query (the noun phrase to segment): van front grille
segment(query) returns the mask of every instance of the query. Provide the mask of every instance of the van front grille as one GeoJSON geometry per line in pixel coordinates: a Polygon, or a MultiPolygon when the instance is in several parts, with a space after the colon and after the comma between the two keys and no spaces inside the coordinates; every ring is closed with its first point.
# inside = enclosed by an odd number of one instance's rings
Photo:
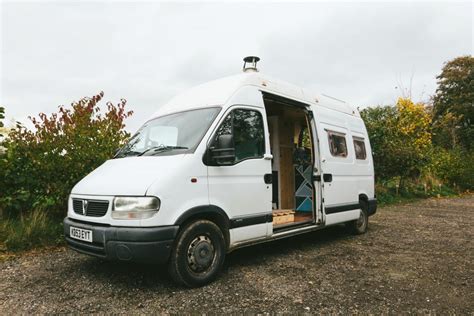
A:
{"type": "Polygon", "coordinates": [[[73,209],[75,213],[83,215],[83,201],[81,200],[73,199],[73,209]]]}
{"type": "Polygon", "coordinates": [[[104,216],[107,212],[109,204],[109,201],[97,200],[74,199],[72,200],[73,207],[73,211],[77,214],[94,217],[100,217],[104,216]]]}

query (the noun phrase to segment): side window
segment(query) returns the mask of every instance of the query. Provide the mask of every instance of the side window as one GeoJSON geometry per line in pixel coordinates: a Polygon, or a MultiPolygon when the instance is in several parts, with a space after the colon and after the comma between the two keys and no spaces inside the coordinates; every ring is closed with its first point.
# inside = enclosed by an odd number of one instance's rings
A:
{"type": "Polygon", "coordinates": [[[258,111],[243,109],[235,109],[226,117],[220,126],[216,134],[217,136],[226,135],[232,135],[235,151],[235,163],[246,159],[263,157],[265,149],[263,120],[261,115],[258,111]]]}
{"type": "Polygon", "coordinates": [[[347,157],[347,145],[346,143],[345,134],[331,131],[327,131],[328,135],[329,146],[331,154],[336,157],[347,157]]]}
{"type": "Polygon", "coordinates": [[[228,135],[232,135],[233,133],[233,112],[229,113],[222,123],[219,128],[216,134],[216,136],[228,135]]]}
{"type": "Polygon", "coordinates": [[[357,137],[353,137],[354,148],[355,150],[356,159],[365,160],[367,156],[366,153],[365,143],[363,138],[357,137]]]}

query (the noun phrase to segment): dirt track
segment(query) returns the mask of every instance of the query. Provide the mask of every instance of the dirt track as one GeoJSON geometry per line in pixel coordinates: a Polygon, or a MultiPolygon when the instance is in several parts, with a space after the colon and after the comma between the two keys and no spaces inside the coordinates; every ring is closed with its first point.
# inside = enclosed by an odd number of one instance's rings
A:
{"type": "Polygon", "coordinates": [[[174,285],[160,267],[106,262],[78,254],[65,248],[31,253],[0,263],[0,313],[89,312],[133,313],[212,312],[257,312],[261,313],[282,312],[318,313],[323,312],[347,313],[362,312],[424,312],[474,314],[474,195],[462,198],[427,200],[411,204],[381,208],[370,221],[368,234],[354,237],[346,233],[343,227],[334,227],[311,234],[239,250],[228,255],[223,273],[217,281],[206,287],[195,289],[185,289],[174,285]]]}

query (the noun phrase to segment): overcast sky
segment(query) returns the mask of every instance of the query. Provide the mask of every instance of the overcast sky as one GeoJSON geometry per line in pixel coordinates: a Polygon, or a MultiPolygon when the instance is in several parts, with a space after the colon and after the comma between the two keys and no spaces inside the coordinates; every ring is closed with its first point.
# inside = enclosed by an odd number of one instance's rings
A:
{"type": "Polygon", "coordinates": [[[455,57],[473,53],[473,2],[359,2],[273,3],[192,3],[110,2],[13,2],[3,1],[0,8],[1,27],[0,104],[6,107],[7,118],[27,122],[27,116],[56,111],[58,106],[105,91],[104,100],[116,103],[124,97],[135,114],[127,122],[127,129],[134,131],[160,106],[176,94],[197,84],[241,72],[243,56],[255,54],[261,57],[260,70],[274,77],[291,82],[318,93],[325,93],[344,100],[362,108],[371,105],[392,104],[400,94],[400,83],[408,90],[412,78],[412,95],[415,100],[427,100],[436,90],[436,76],[445,62],[455,57]]]}

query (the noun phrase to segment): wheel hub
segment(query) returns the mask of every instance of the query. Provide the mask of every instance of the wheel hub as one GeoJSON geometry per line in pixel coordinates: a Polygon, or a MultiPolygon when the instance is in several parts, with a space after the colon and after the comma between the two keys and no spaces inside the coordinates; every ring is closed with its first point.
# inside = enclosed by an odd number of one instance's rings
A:
{"type": "Polygon", "coordinates": [[[188,264],[192,271],[197,272],[201,272],[207,270],[211,265],[214,260],[215,256],[215,251],[212,242],[209,237],[205,236],[198,236],[193,239],[188,248],[188,264]]]}

